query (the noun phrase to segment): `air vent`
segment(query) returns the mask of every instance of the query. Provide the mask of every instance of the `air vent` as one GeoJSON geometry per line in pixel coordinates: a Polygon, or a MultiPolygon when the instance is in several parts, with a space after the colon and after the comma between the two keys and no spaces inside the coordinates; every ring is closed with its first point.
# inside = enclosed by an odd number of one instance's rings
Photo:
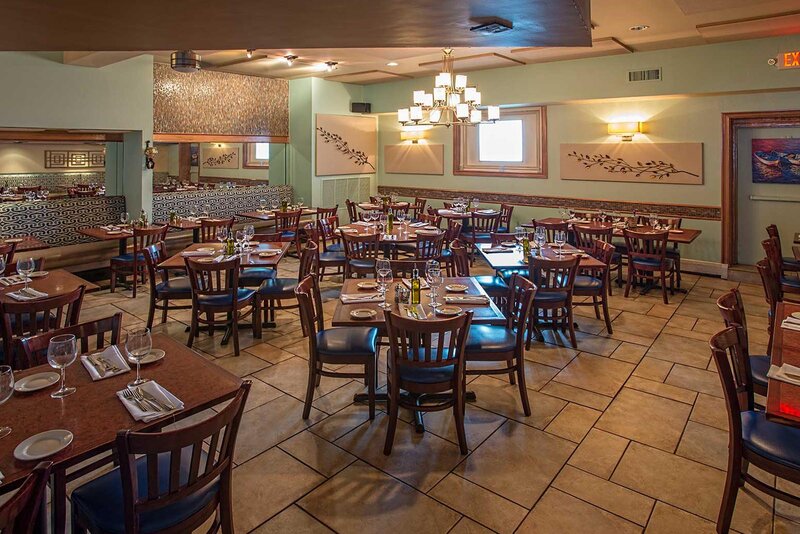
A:
{"type": "Polygon", "coordinates": [[[485,35],[491,35],[508,31],[514,28],[511,23],[498,19],[494,19],[470,28],[471,32],[479,33],[485,35]]]}
{"type": "Polygon", "coordinates": [[[662,81],[662,72],[661,68],[656,68],[654,69],[649,69],[630,71],[628,73],[628,81],[631,82],[656,81],[662,81]]]}

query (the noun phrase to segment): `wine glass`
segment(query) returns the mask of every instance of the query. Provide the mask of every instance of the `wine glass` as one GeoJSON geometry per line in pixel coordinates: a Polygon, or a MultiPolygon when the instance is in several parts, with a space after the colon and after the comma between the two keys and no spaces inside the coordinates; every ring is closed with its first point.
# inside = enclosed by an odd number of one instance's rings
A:
{"type": "Polygon", "coordinates": [[[196,218],[197,213],[197,209],[195,205],[191,205],[189,208],[189,214],[190,218],[196,218]]]}
{"type": "Polygon", "coordinates": [[[376,273],[381,270],[391,270],[391,264],[389,260],[387,259],[380,258],[376,259],[376,273]]]}
{"type": "Polygon", "coordinates": [[[51,398],[63,398],[74,393],[77,389],[74,387],[66,387],[65,382],[65,369],[74,362],[77,356],[77,351],[76,336],[71,334],[54,336],[50,341],[47,352],[47,359],[50,366],[60,370],[61,382],[61,387],[56,391],[51,394],[51,398]]]}
{"type": "Polygon", "coordinates": [[[127,224],[129,219],[129,214],[128,212],[124,212],[120,214],[120,221],[123,226],[127,224]]]}
{"type": "Polygon", "coordinates": [[[554,240],[558,248],[558,256],[562,256],[563,253],[562,248],[566,241],[566,232],[562,230],[556,230],[554,233],[554,240]]]}
{"type": "Polygon", "coordinates": [[[276,210],[279,208],[280,204],[280,203],[277,199],[273,199],[270,204],[272,210],[276,210]]]}
{"type": "MultiPolygon", "coordinates": [[[[425,274],[426,272],[426,281],[427,279],[427,273],[432,270],[436,270],[440,268],[440,264],[439,261],[431,259],[426,261],[425,274]]],[[[430,293],[428,293],[428,297],[434,298],[434,294],[432,288],[430,293]]]]}
{"type": "Polygon", "coordinates": [[[259,211],[263,211],[262,212],[266,210],[267,202],[266,200],[262,198],[262,199],[259,200],[259,211]]]}
{"type": "Polygon", "coordinates": [[[301,196],[302,197],[298,197],[297,201],[298,207],[302,208],[304,205],[304,198],[301,196]]]}
{"type": "Polygon", "coordinates": [[[431,297],[430,307],[435,309],[441,305],[437,301],[437,290],[443,281],[442,273],[440,267],[428,269],[426,273],[426,279],[431,289],[430,297],[431,297]]]}
{"type": "Polygon", "coordinates": [[[216,231],[216,235],[215,233],[216,238],[221,244],[225,242],[227,238],[227,229],[224,227],[219,227],[216,231]]]}
{"type": "Polygon", "coordinates": [[[136,379],[126,385],[129,387],[136,387],[148,381],[148,379],[144,379],[140,377],[140,365],[142,360],[150,353],[152,346],[152,340],[149,328],[145,328],[132,331],[128,333],[125,348],[129,358],[133,359],[136,363],[136,379]]]}
{"type": "Polygon", "coordinates": [[[472,203],[473,209],[476,210],[477,210],[480,204],[480,200],[477,198],[473,198],[472,203]]]}
{"type": "Polygon", "coordinates": [[[656,214],[650,214],[648,217],[648,221],[650,226],[653,230],[657,230],[658,228],[658,218],[656,214]]]}
{"type": "Polygon", "coordinates": [[[393,306],[387,302],[386,297],[388,292],[388,288],[393,282],[393,272],[389,269],[383,268],[378,270],[378,281],[381,287],[381,291],[383,299],[382,303],[379,306],[383,309],[389,309],[393,306]]]}
{"type": "Polygon", "coordinates": [[[25,277],[24,288],[27,289],[28,287],[28,277],[35,269],[35,263],[34,259],[29,257],[29,258],[20,259],[17,263],[17,267],[16,268],[17,272],[25,277]]]}
{"type": "Polygon", "coordinates": [[[386,213],[381,213],[378,218],[380,228],[383,230],[387,228],[388,217],[386,213]]]}
{"type": "Polygon", "coordinates": [[[242,250],[244,241],[245,241],[245,232],[242,230],[237,230],[235,234],[235,238],[239,250],[242,250]]]}
{"type": "Polygon", "coordinates": [[[518,226],[516,227],[515,228],[515,237],[519,245],[520,244],[521,245],[526,235],[526,231],[524,227],[518,226]]]}
{"type": "Polygon", "coordinates": [[[249,242],[255,234],[255,230],[254,225],[248,224],[249,225],[245,225],[243,230],[245,235],[245,240],[248,244],[247,245],[249,249],[249,242]]]}
{"type": "MultiPolygon", "coordinates": [[[[11,367],[7,365],[0,365],[0,406],[12,396],[14,388],[14,375],[11,367]]],[[[11,428],[7,426],[2,426],[0,429],[0,438],[4,437],[11,433],[11,428]]]]}

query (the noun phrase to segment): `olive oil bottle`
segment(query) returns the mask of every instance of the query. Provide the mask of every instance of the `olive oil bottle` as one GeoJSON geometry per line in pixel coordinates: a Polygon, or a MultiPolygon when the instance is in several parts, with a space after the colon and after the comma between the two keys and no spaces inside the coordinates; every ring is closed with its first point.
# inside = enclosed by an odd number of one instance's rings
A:
{"type": "Polygon", "coordinates": [[[412,269],[411,287],[411,291],[410,304],[415,305],[420,304],[421,298],[421,281],[420,281],[418,269],[412,269]]]}
{"type": "Polygon", "coordinates": [[[236,251],[235,248],[235,242],[232,235],[231,231],[229,231],[225,242],[225,255],[234,255],[236,251]]]}

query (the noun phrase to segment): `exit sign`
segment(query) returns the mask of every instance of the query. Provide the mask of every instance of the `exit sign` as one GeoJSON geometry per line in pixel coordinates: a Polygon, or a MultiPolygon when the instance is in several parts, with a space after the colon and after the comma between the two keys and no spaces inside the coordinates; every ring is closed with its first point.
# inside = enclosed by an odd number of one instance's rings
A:
{"type": "Polygon", "coordinates": [[[800,49],[795,51],[790,51],[784,52],[780,54],[777,59],[777,64],[778,68],[785,69],[800,68],[800,49]]]}

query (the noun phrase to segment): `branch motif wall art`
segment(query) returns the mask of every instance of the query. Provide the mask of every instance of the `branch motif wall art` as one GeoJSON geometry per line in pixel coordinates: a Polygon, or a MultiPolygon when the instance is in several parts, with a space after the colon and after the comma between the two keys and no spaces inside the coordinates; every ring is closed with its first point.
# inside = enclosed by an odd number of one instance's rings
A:
{"type": "Polygon", "coordinates": [[[240,152],[239,147],[234,146],[224,147],[201,147],[200,161],[202,169],[238,169],[240,166],[240,152]]]}
{"type": "Polygon", "coordinates": [[[616,181],[625,182],[703,185],[703,164],[702,143],[607,143],[603,144],[560,144],[560,166],[561,180],[616,181]]]}
{"type": "Polygon", "coordinates": [[[375,117],[354,115],[353,116],[316,114],[316,176],[374,173],[376,171],[377,133],[377,122],[375,117]]]}

